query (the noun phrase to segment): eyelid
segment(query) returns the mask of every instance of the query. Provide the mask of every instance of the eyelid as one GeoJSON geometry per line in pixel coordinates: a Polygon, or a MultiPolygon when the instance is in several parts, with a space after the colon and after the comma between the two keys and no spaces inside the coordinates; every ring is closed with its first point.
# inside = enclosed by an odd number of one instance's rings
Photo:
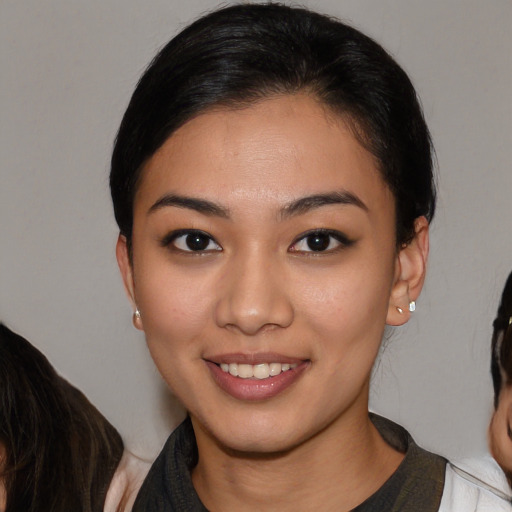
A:
{"type": "Polygon", "coordinates": [[[329,254],[351,246],[356,242],[340,231],[327,228],[315,228],[307,231],[297,236],[290,246],[289,250],[292,252],[305,253],[316,255],[329,254]],[[314,235],[317,234],[328,235],[340,243],[336,248],[322,251],[304,250],[294,250],[293,247],[300,242],[310,236],[314,235]]]}
{"type": "Polygon", "coordinates": [[[160,245],[165,248],[169,248],[177,252],[185,254],[193,254],[198,255],[206,253],[217,252],[222,251],[222,247],[215,239],[211,234],[202,230],[198,229],[188,228],[190,229],[180,229],[172,231],[163,237],[160,241],[160,245]],[[195,234],[199,234],[206,237],[218,247],[218,249],[208,249],[195,251],[191,250],[185,250],[175,246],[173,243],[179,238],[183,236],[193,235],[195,234]]]}

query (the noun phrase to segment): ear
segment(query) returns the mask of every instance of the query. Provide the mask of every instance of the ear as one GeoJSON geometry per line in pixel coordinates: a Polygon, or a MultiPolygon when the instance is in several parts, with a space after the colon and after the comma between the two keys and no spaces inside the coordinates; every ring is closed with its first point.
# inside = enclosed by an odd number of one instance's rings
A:
{"type": "Polygon", "coordinates": [[[404,325],[410,318],[409,306],[412,301],[416,301],[420,294],[424,283],[429,250],[429,225],[427,220],[423,215],[415,220],[415,234],[411,242],[401,248],[396,257],[395,268],[395,276],[393,286],[391,291],[386,324],[394,326],[404,325]]]}
{"type": "Polygon", "coordinates": [[[140,330],[143,330],[142,321],[140,315],[136,316],[134,312],[138,310],[135,299],[135,287],[133,273],[133,269],[126,237],[120,234],[117,241],[116,248],[116,256],[121,275],[123,280],[125,291],[134,311],[133,320],[134,327],[140,330]]]}

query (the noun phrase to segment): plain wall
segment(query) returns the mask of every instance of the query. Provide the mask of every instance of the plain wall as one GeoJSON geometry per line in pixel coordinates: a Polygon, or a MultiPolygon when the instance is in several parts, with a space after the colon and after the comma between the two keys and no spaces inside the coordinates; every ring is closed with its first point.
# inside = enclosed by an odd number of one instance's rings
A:
{"type": "MultiPolygon", "coordinates": [[[[129,447],[141,455],[152,457],[183,414],[168,395],[148,355],[142,334],[134,330],[115,260],[114,249],[117,234],[107,186],[111,147],[123,112],[139,76],[158,48],[189,21],[218,4],[209,0],[84,0],[1,0],[0,5],[0,114],[0,319],[38,346],[63,375],[80,387],[122,433],[129,447]]],[[[492,391],[488,368],[491,325],[505,278],[512,267],[512,3],[508,0],[316,0],[303,3],[351,22],[383,44],[408,71],[419,92],[436,147],[439,171],[439,208],[433,226],[428,280],[410,325],[391,332],[374,375],[372,408],[407,426],[421,445],[451,457],[478,455],[486,450],[486,428],[491,411],[492,391]]]]}

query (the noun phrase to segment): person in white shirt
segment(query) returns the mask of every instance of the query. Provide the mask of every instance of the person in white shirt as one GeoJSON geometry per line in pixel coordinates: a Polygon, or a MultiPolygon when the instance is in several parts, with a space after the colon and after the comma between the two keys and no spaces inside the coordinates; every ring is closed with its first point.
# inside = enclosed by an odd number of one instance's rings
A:
{"type": "Polygon", "coordinates": [[[491,452],[506,474],[508,481],[512,486],[512,272],[508,277],[502,295],[496,318],[493,323],[493,328],[491,366],[495,395],[495,410],[489,428],[489,441],[491,452]]]}

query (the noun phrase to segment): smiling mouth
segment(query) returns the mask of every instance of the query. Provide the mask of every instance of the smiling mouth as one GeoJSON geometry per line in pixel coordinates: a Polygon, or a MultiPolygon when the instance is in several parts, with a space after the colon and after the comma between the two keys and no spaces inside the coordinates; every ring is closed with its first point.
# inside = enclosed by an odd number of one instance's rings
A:
{"type": "Polygon", "coordinates": [[[254,402],[273,398],[301,379],[304,374],[310,366],[311,361],[285,357],[277,354],[225,354],[221,356],[204,360],[215,382],[222,390],[235,399],[254,402]]]}
{"type": "Polygon", "coordinates": [[[224,373],[228,373],[233,376],[243,379],[266,379],[270,377],[275,377],[284,372],[288,371],[297,367],[297,363],[290,364],[288,363],[263,363],[254,365],[239,363],[222,363],[218,365],[224,373]]]}

